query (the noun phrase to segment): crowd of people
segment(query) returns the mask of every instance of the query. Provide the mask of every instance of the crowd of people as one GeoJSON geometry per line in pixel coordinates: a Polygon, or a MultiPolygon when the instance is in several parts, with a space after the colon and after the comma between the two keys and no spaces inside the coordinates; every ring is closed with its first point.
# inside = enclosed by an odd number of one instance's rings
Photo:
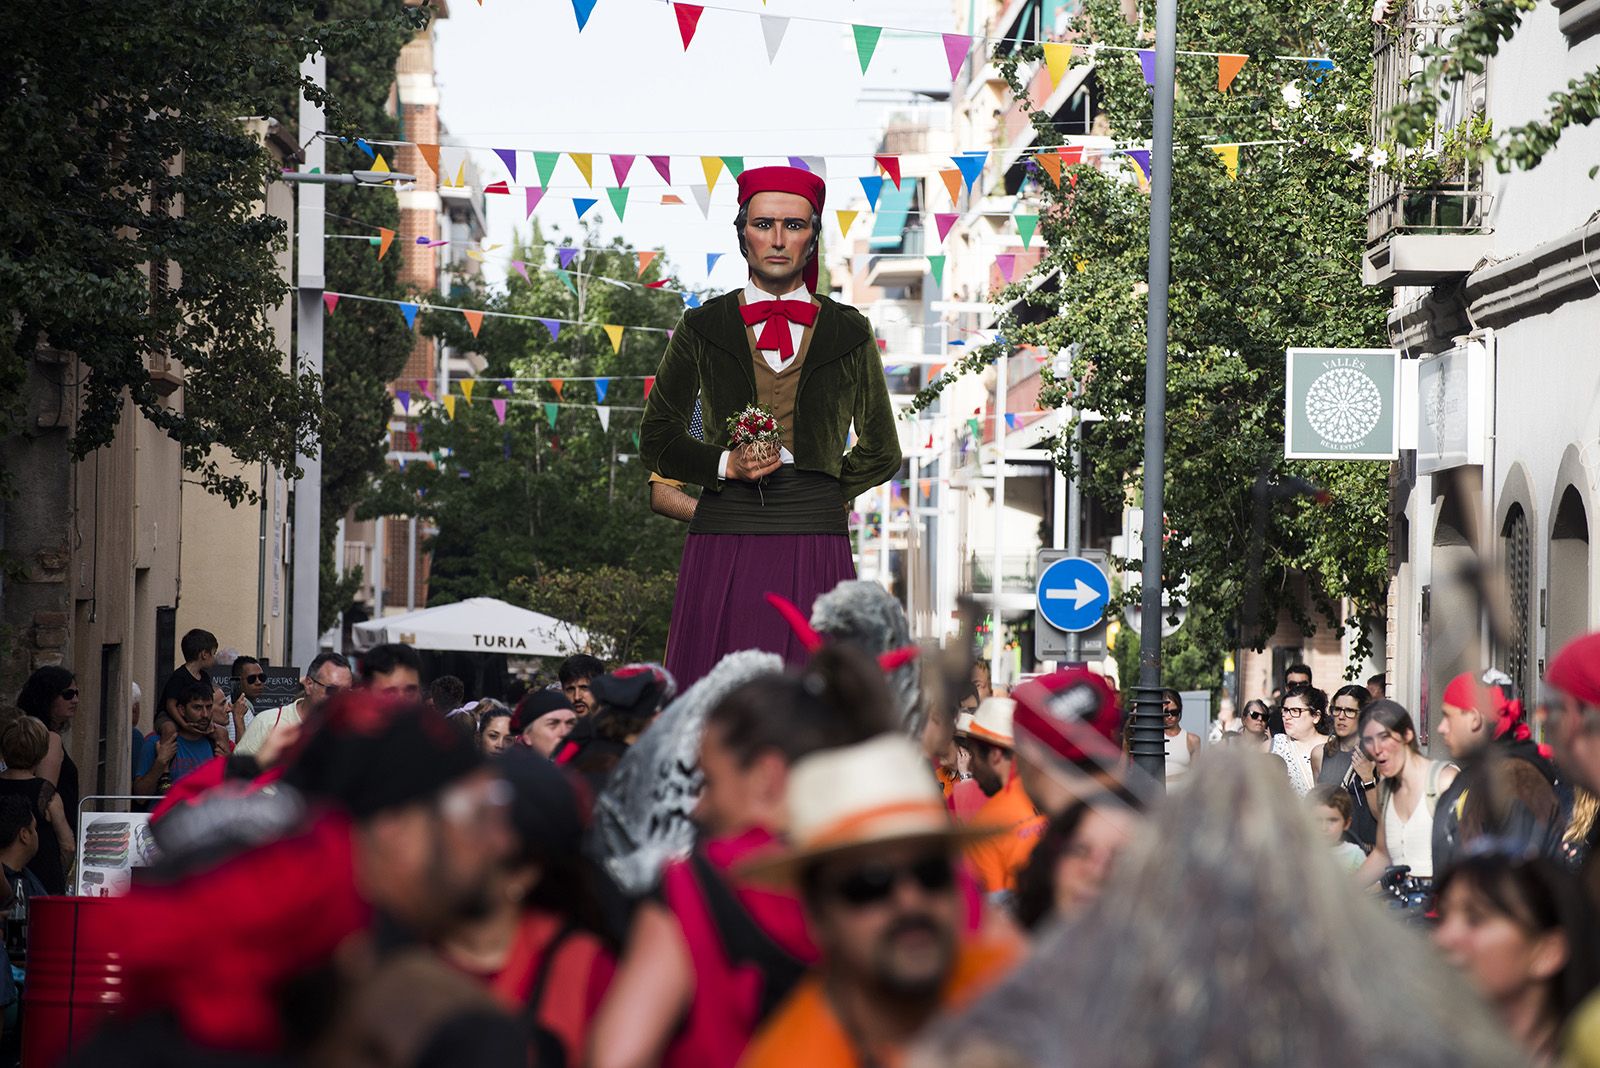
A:
{"type": "MultiPolygon", "coordinates": [[[[1550,664],[1540,716],[1546,747],[1501,675],[1461,675],[1444,690],[1436,723],[1448,759],[1425,756],[1410,712],[1363,685],[1323,692],[1299,664],[1280,692],[1203,738],[1182,726],[1182,695],[1164,694],[1167,782],[1153,783],[1129,756],[1129,709],[1105,679],[1084,669],[1059,670],[1000,692],[980,667],[957,681],[905,651],[904,620],[859,582],[798,623],[811,655],[800,671],[765,653],[734,653],[683,692],[663,667],[569,657],[550,682],[476,700],[450,675],[427,680],[411,647],[377,646],[353,662],[329,652],[307,665],[296,700],[262,708],[260,662],[238,656],[223,687],[215,637],[191,631],[134,755],[135,791],[149,795],[160,860],[115,902],[124,1000],[72,1058],[80,1065],[295,1065],[890,1066],[1423,1063],[1600,1065],[1600,865],[1590,855],[1600,771],[1600,634],[1579,639],[1550,664]]],[[[0,859],[12,897],[63,892],[74,857],[77,775],[59,737],[77,709],[72,673],[42,668],[0,722],[0,859]]]]}

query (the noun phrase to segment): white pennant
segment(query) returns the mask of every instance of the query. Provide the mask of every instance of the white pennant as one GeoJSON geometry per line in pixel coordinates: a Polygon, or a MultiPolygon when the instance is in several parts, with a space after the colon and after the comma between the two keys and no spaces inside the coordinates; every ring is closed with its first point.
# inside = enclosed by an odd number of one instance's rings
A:
{"type": "Polygon", "coordinates": [[[762,15],[761,20],[762,27],[770,62],[774,61],[787,28],[789,19],[785,17],[762,15]]]}
{"type": "Polygon", "coordinates": [[[711,190],[706,185],[691,185],[690,189],[699,208],[705,218],[709,220],[711,190]]]}
{"type": "Polygon", "coordinates": [[[601,424],[603,432],[609,432],[609,422],[610,406],[597,406],[595,408],[601,424]]]}
{"type": "Polygon", "coordinates": [[[821,156],[801,156],[802,161],[810,168],[812,172],[823,178],[827,178],[827,166],[825,158],[821,156]]]}

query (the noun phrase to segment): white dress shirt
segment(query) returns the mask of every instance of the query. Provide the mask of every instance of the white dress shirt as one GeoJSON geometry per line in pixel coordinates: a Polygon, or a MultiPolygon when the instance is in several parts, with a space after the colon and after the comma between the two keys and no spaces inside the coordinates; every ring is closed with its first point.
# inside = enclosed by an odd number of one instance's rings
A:
{"type": "MultiPolygon", "coordinates": [[[[790,332],[792,355],[785,360],[777,349],[757,349],[775,374],[782,374],[792,367],[799,352],[805,329],[803,325],[789,320],[786,324],[790,332]]],[[[813,300],[811,295],[804,285],[779,298],[759,288],[754,282],[749,281],[744,290],[744,301],[746,305],[773,300],[790,300],[810,304],[813,300]]],[[[719,465],[719,479],[726,479],[730,453],[724,450],[719,465]]],[[[780,446],[780,461],[788,465],[794,462],[793,454],[785,447],[780,446]]]]}

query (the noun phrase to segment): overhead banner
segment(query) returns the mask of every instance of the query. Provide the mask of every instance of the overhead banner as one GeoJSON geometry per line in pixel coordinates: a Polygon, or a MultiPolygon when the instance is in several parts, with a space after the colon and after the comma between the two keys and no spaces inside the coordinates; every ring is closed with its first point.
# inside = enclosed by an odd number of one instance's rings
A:
{"type": "Polygon", "coordinates": [[[1287,351],[1286,369],[1285,456],[1290,459],[1345,460],[1392,460],[1398,458],[1400,353],[1394,349],[1328,349],[1296,348],[1287,351]]]}

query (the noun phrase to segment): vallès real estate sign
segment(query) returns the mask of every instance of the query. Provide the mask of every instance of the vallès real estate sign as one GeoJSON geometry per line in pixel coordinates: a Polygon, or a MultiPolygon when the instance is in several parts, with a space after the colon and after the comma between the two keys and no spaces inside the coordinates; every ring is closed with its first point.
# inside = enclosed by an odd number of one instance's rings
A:
{"type": "Polygon", "coordinates": [[[1397,349],[1329,349],[1289,348],[1286,365],[1285,457],[1292,459],[1350,460],[1392,460],[1398,456],[1400,419],[1400,356],[1397,349]]]}

